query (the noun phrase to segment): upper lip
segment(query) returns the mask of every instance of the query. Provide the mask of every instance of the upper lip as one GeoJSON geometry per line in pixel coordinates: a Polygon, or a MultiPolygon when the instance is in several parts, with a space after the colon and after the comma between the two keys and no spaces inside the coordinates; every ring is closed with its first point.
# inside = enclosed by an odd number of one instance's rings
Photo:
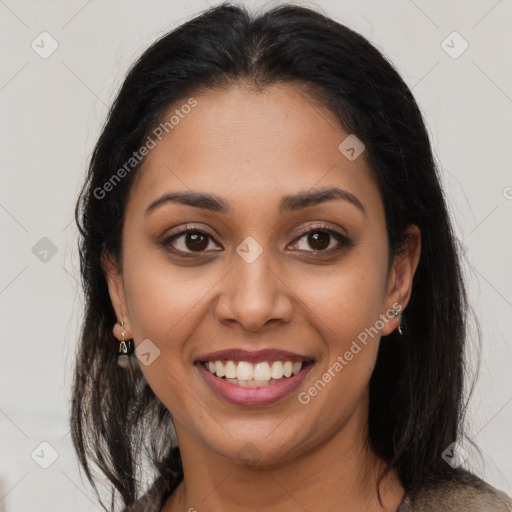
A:
{"type": "Polygon", "coordinates": [[[254,363],[268,361],[268,362],[281,361],[290,361],[294,362],[301,361],[313,361],[312,357],[277,349],[265,349],[256,351],[252,351],[241,349],[227,349],[213,352],[201,356],[196,359],[196,362],[203,362],[220,360],[243,361],[254,363]]]}

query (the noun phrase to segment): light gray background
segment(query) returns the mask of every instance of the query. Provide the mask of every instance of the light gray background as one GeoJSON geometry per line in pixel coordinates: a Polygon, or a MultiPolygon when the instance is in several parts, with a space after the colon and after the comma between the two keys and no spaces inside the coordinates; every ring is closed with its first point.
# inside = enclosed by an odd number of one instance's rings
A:
{"type": "MultiPolygon", "coordinates": [[[[0,39],[3,50],[0,84],[2,183],[0,191],[0,221],[2,237],[0,288],[2,358],[0,365],[1,510],[12,511],[99,511],[89,487],[82,482],[70,441],[67,418],[73,360],[81,308],[80,302],[73,208],[86,165],[105,115],[129,65],[156,37],[209,6],[206,1],[122,1],[78,0],[54,2],[0,0],[0,39]],[[41,32],[48,31],[60,46],[45,60],[30,47],[33,40],[42,47],[41,32]],[[57,254],[32,253],[32,248],[44,236],[57,248],[57,254]],[[50,463],[52,452],[40,442],[49,442],[59,456],[47,470],[35,463],[50,463]]],[[[323,11],[366,36],[392,60],[415,95],[423,111],[442,170],[444,185],[454,218],[458,237],[467,252],[471,302],[481,323],[483,343],[481,372],[470,410],[470,432],[483,451],[484,463],[470,457],[471,467],[492,484],[512,495],[511,427],[512,423],[512,342],[509,326],[512,317],[511,256],[512,176],[511,172],[512,108],[511,30],[512,6],[511,0],[445,1],[409,0],[383,1],[317,1],[323,11]],[[452,59],[441,43],[455,30],[470,44],[464,54],[452,59]]],[[[463,42],[452,35],[443,45],[452,46],[451,53],[461,50],[463,42]]],[[[277,2],[246,2],[251,6],[272,6],[277,2]]]]}

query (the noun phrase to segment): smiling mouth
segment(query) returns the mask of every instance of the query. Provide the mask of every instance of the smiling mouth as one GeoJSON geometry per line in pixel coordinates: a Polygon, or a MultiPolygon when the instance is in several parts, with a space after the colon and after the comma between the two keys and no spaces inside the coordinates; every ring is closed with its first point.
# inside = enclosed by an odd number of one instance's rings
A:
{"type": "Polygon", "coordinates": [[[202,361],[198,363],[203,365],[212,375],[232,384],[242,387],[261,387],[270,386],[290,379],[313,364],[314,360],[296,361],[261,361],[256,363],[252,363],[247,361],[226,361],[217,360],[213,361],[202,361]]]}

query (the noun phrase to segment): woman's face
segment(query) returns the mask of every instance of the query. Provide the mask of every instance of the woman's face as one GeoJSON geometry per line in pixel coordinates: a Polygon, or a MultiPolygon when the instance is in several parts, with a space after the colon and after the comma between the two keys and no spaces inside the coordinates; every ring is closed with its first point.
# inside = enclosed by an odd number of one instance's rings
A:
{"type": "Polygon", "coordinates": [[[194,443],[228,457],[271,463],[293,457],[335,436],[364,435],[367,418],[368,384],[376,359],[380,337],[396,329],[398,320],[389,313],[393,305],[406,306],[419,249],[406,251],[393,261],[388,273],[388,244],[382,198],[357,140],[350,139],[327,112],[291,86],[274,85],[257,92],[240,86],[196,95],[197,104],[150,152],[133,185],[127,205],[123,236],[122,270],[106,262],[110,294],[119,320],[124,320],[126,333],[134,338],[142,371],[153,391],[173,415],[179,443],[194,443]],[[210,372],[209,365],[214,372],[237,372],[239,380],[228,380],[210,372]],[[292,377],[283,376],[292,367],[292,377]],[[229,349],[232,353],[211,354],[229,349]]]}

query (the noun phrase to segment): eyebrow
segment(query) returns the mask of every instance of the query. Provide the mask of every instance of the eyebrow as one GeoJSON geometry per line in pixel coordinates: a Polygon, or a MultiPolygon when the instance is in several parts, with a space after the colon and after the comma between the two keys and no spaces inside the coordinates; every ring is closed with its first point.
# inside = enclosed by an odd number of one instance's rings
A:
{"type": "MultiPolygon", "coordinates": [[[[281,200],[279,208],[279,213],[283,215],[333,200],[341,200],[346,201],[358,208],[362,213],[366,214],[366,210],[361,202],[356,196],[349,192],[336,187],[317,190],[300,192],[292,195],[284,196],[281,200]]],[[[146,215],[158,208],[169,203],[175,203],[193,207],[216,213],[227,214],[230,212],[230,205],[225,199],[211,194],[198,192],[190,192],[170,192],[163,195],[151,203],[147,208],[145,213],[146,215]]]]}

